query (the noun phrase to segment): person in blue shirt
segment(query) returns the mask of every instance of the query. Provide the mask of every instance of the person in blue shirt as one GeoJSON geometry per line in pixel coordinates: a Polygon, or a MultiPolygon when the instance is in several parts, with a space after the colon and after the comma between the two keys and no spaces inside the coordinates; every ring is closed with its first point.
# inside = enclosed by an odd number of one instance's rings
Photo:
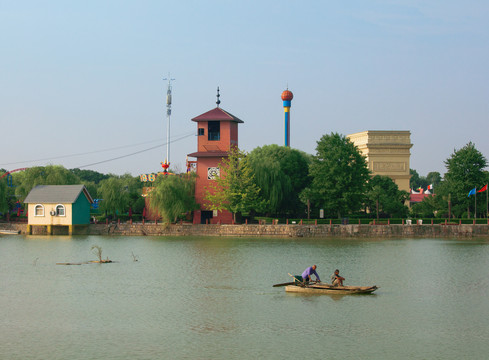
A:
{"type": "Polygon", "coordinates": [[[302,278],[304,283],[311,281],[311,275],[315,275],[316,279],[316,282],[320,282],[320,280],[319,276],[316,271],[317,266],[315,265],[312,266],[307,268],[302,274],[302,278]]]}

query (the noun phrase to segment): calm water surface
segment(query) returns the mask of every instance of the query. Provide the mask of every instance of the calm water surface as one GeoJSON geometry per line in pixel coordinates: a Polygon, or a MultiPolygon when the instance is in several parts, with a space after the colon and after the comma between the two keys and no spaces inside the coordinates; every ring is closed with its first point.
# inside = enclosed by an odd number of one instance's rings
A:
{"type": "Polygon", "coordinates": [[[1,236],[0,241],[0,359],[312,359],[486,359],[489,355],[489,239],[465,240],[418,239],[275,239],[253,238],[81,237],[1,236]],[[272,288],[273,284],[289,281],[288,272],[298,274],[311,264],[317,264],[320,276],[327,282],[335,268],[339,268],[349,285],[377,285],[381,287],[374,295],[343,296],[286,294],[283,288],[272,288]],[[77,262],[97,259],[90,249],[94,245],[102,246],[104,256],[117,263],[70,266],[55,265],[59,262],[77,262]],[[132,253],[140,260],[135,263],[132,253]]]}

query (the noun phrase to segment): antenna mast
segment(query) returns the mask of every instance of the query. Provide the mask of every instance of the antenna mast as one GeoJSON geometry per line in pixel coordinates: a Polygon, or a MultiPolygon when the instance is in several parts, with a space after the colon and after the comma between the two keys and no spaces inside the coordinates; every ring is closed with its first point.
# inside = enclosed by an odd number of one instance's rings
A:
{"type": "Polygon", "coordinates": [[[168,122],[167,123],[167,145],[166,154],[165,165],[168,165],[165,167],[165,171],[167,170],[170,164],[170,120],[171,116],[172,94],[172,86],[171,82],[176,79],[172,78],[171,77],[169,72],[168,77],[169,78],[165,78],[162,80],[168,80],[166,103],[167,112],[166,113],[168,122]]]}

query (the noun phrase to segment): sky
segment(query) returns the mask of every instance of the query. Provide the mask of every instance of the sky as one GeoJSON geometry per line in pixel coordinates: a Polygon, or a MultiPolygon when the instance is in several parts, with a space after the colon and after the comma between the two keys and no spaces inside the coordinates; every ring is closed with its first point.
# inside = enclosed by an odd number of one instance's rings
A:
{"type": "Polygon", "coordinates": [[[166,94],[169,76],[173,78],[170,157],[171,168],[184,172],[186,155],[197,150],[197,125],[191,119],[216,107],[216,88],[220,88],[220,107],[245,121],[239,127],[239,147],[247,151],[269,144],[284,145],[284,115],[280,94],[288,87],[294,94],[291,111],[291,147],[313,154],[320,137],[333,132],[346,135],[367,130],[410,130],[412,144],[410,166],[423,176],[432,171],[446,172],[444,161],[470,141],[489,159],[488,122],[489,102],[489,2],[481,0],[452,1],[382,0],[320,1],[215,0],[197,1],[14,1],[0,0],[0,131],[1,137],[0,168],[8,169],[55,164],[107,173],[136,175],[160,171],[160,162],[165,160],[167,135],[166,94]]]}

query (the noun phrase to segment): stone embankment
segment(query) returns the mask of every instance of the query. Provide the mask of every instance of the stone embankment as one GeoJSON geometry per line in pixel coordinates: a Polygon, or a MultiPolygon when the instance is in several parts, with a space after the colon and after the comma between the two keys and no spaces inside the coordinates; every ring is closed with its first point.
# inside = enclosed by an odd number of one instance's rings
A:
{"type": "MultiPolygon", "coordinates": [[[[89,235],[144,236],[224,236],[251,237],[255,236],[272,237],[337,237],[356,238],[367,237],[371,238],[380,237],[422,237],[426,238],[449,237],[489,237],[489,225],[375,225],[259,225],[202,225],[180,224],[167,225],[150,223],[143,224],[139,223],[122,223],[120,224],[93,224],[86,226],[76,227],[75,233],[89,235]]],[[[27,232],[27,224],[0,224],[0,229],[20,230],[23,235],[27,232]]],[[[42,235],[47,233],[43,227],[34,227],[33,235],[42,235]]],[[[54,231],[55,236],[64,234],[63,228],[58,231],[54,231]]]]}

